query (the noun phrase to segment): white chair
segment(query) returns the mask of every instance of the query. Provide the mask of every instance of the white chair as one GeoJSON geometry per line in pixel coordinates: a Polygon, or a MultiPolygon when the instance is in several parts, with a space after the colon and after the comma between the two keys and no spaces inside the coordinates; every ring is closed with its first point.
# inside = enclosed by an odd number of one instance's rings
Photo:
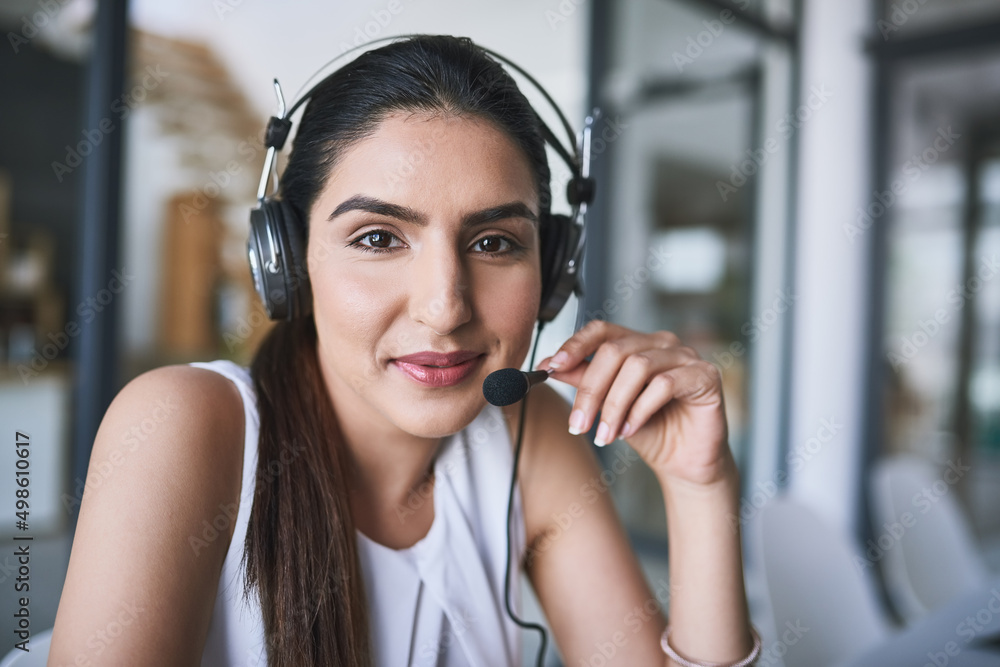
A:
{"type": "Polygon", "coordinates": [[[990,575],[968,522],[956,498],[954,485],[941,469],[925,459],[911,454],[903,454],[880,460],[874,465],[871,481],[871,509],[876,545],[882,553],[880,565],[887,590],[893,605],[906,622],[910,623],[957,596],[989,581],[990,575]],[[883,545],[877,543],[881,537],[883,545]]]}
{"type": "Polygon", "coordinates": [[[876,597],[870,568],[859,565],[860,556],[849,540],[804,506],[782,497],[771,501],[751,524],[771,609],[777,642],[764,647],[771,656],[782,656],[786,667],[830,667],[843,663],[889,637],[895,628],[885,617],[876,597]]]}
{"type": "Polygon", "coordinates": [[[50,628],[32,635],[30,639],[28,652],[15,648],[8,652],[0,662],[0,667],[46,667],[51,640],[52,629],[50,628]]]}

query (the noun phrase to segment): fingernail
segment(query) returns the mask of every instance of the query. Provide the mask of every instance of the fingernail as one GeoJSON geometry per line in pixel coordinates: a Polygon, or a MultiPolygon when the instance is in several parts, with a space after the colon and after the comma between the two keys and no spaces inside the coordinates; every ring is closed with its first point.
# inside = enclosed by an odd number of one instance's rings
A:
{"type": "Polygon", "coordinates": [[[631,432],[631,426],[629,422],[626,422],[623,427],[619,436],[620,437],[627,437],[631,432]]]}
{"type": "Polygon", "coordinates": [[[569,434],[578,435],[582,433],[584,429],[586,416],[582,410],[577,409],[572,412],[570,416],[569,427],[569,434]]]}
{"type": "Polygon", "coordinates": [[[602,447],[606,445],[610,430],[608,425],[602,421],[599,425],[595,437],[594,444],[599,447],[602,447]]]}
{"type": "Polygon", "coordinates": [[[560,351],[550,360],[548,364],[550,368],[557,369],[569,359],[569,355],[564,351],[560,351]]]}

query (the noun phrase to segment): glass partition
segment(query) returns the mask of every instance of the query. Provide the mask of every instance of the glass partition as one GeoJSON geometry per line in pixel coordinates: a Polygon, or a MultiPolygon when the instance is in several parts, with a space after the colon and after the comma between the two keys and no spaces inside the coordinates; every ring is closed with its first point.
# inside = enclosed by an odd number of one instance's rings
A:
{"type": "MultiPolygon", "coordinates": [[[[994,510],[1000,500],[1000,282],[1000,129],[994,113],[1000,101],[1000,49],[995,38],[969,38],[946,49],[934,35],[913,38],[908,45],[902,32],[889,38],[907,46],[905,55],[885,60],[885,134],[882,141],[884,159],[879,188],[865,213],[871,224],[885,226],[885,303],[881,343],[883,374],[882,439],[872,444],[876,456],[914,454],[942,467],[959,460],[971,468],[956,481],[956,492],[989,556],[996,557],[1000,523],[994,510]]],[[[998,11],[998,3],[948,3],[961,30],[979,30],[985,14],[998,11]]],[[[936,12],[946,3],[929,2],[921,11],[936,12]]]]}
{"type": "MultiPolygon", "coordinates": [[[[750,390],[755,373],[763,373],[777,387],[780,358],[757,370],[751,362],[756,353],[781,340],[782,320],[794,297],[780,286],[787,280],[781,255],[767,255],[776,246],[759,244],[786,237],[790,196],[788,168],[800,119],[790,105],[794,95],[793,7],[791,3],[740,3],[651,1],[615,4],[611,47],[600,90],[610,117],[622,130],[608,151],[609,197],[604,298],[589,314],[642,330],[668,329],[722,370],[731,448],[745,473],[753,448],[752,411],[780,409],[774,401],[752,402],[750,390]]],[[[648,470],[636,468],[613,486],[614,497],[636,544],[648,546],[650,559],[665,556],[666,530],[661,488],[648,470]]],[[[616,454],[613,448],[602,453],[610,463],[616,454]]]]}

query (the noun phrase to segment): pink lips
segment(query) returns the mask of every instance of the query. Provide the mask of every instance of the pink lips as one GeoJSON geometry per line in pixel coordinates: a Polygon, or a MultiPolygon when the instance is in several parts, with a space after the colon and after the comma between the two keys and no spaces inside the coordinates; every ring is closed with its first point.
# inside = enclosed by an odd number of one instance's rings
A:
{"type": "Polygon", "coordinates": [[[395,359],[390,362],[412,379],[425,386],[436,387],[443,387],[458,384],[475,371],[484,358],[483,354],[470,351],[459,351],[450,353],[422,352],[405,356],[395,359]]]}

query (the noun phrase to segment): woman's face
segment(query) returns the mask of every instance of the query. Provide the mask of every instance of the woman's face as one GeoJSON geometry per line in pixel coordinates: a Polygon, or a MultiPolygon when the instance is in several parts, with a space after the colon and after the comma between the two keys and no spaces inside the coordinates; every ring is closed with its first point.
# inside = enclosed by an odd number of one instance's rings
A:
{"type": "Polygon", "coordinates": [[[503,367],[519,367],[526,356],[539,306],[541,286],[538,226],[538,195],[527,157],[503,131],[483,119],[443,114],[397,113],[386,117],[374,134],[352,146],[341,157],[310,212],[308,258],[320,361],[339,419],[353,422],[347,432],[371,429],[391,435],[400,431],[422,437],[439,438],[465,428],[485,405],[481,384],[488,374],[503,367]],[[454,359],[399,359],[422,352],[451,353],[461,351],[474,356],[461,365],[454,359]]]}

